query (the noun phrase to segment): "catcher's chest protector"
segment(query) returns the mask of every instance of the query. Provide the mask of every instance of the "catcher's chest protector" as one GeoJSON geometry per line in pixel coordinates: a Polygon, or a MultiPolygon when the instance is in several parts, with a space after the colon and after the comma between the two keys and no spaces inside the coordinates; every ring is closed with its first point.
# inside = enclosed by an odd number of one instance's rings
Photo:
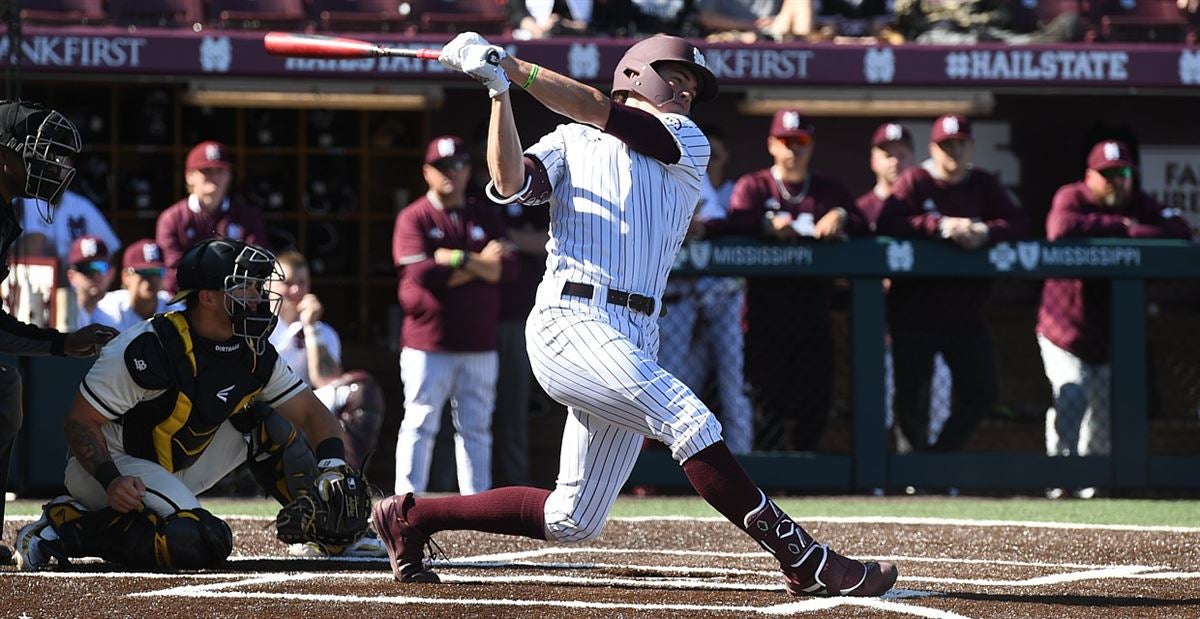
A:
{"type": "Polygon", "coordinates": [[[130,372],[143,388],[165,391],[158,397],[139,403],[121,418],[124,446],[127,454],[156,462],[171,472],[186,469],[196,461],[211,442],[219,426],[233,414],[241,410],[260,392],[270,379],[276,360],[275,349],[270,347],[261,355],[255,355],[241,340],[237,345],[213,342],[194,337],[181,312],[172,312],[151,317],[153,333],[147,333],[134,340],[126,350],[126,362],[132,368],[140,364],[158,364],[157,371],[130,372]]]}

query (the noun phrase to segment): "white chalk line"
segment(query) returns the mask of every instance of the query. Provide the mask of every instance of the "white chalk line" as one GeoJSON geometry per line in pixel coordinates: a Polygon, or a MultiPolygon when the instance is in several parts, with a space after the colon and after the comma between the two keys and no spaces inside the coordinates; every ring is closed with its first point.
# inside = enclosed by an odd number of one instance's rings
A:
{"type": "Polygon", "coordinates": [[[738,605],[646,604],[564,600],[530,600],[420,597],[412,596],[378,596],[366,597],[347,595],[260,592],[234,592],[182,587],[158,592],[145,592],[131,595],[141,597],[161,596],[166,597],[254,599],[299,601],[415,605],[465,606],[478,607],[531,607],[577,609],[663,611],[697,613],[727,613],[773,615],[789,615],[801,613],[818,613],[842,606],[858,606],[931,619],[969,619],[963,615],[947,611],[871,598],[817,598],[766,606],[738,605]]]}

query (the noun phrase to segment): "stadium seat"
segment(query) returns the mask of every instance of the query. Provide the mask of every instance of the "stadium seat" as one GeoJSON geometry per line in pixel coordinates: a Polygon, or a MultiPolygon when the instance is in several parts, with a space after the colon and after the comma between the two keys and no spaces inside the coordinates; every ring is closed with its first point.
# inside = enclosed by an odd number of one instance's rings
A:
{"type": "Polygon", "coordinates": [[[306,29],[310,23],[304,0],[209,0],[207,13],[209,25],[220,28],[247,29],[273,28],[306,29]]]}
{"type": "Polygon", "coordinates": [[[1187,38],[1188,25],[1180,11],[1175,0],[1092,0],[1093,22],[1099,24],[1099,38],[1109,41],[1120,42],[1182,42],[1187,38]]]}
{"type": "Polygon", "coordinates": [[[311,9],[318,21],[322,30],[396,32],[413,31],[416,26],[415,20],[418,0],[312,0],[311,9]]]}
{"type": "Polygon", "coordinates": [[[74,24],[97,25],[107,21],[107,15],[103,7],[103,0],[22,0],[20,7],[20,17],[22,22],[34,24],[38,23],[63,25],[74,24]]]}
{"type": "Polygon", "coordinates": [[[109,0],[109,14],[115,24],[129,26],[170,27],[183,27],[190,28],[203,21],[202,0],[109,0]]]}
{"type": "Polygon", "coordinates": [[[421,30],[425,32],[453,33],[473,31],[485,34],[507,34],[510,29],[506,0],[427,0],[422,6],[420,17],[421,30]]]}

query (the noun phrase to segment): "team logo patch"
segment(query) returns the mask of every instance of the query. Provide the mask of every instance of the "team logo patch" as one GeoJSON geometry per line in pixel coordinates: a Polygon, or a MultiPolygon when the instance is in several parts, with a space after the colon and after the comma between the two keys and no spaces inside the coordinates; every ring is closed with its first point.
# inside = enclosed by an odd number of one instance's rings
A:
{"type": "Polygon", "coordinates": [[[143,259],[147,262],[162,262],[162,254],[156,243],[147,243],[142,246],[143,259]]]}
{"type": "Polygon", "coordinates": [[[781,119],[781,124],[785,130],[792,131],[799,129],[800,125],[800,118],[798,113],[790,110],[789,112],[785,112],[781,119]]]}
{"type": "Polygon", "coordinates": [[[218,161],[222,158],[220,146],[212,144],[208,144],[205,149],[205,158],[209,161],[218,161]]]}
{"type": "Polygon", "coordinates": [[[903,129],[899,124],[891,123],[885,127],[885,136],[888,141],[900,141],[903,137],[903,129]]]}
{"type": "Polygon", "coordinates": [[[482,241],[485,237],[485,232],[479,225],[475,225],[471,227],[470,234],[471,239],[477,241],[482,241]]]}
{"type": "Polygon", "coordinates": [[[949,135],[954,135],[960,133],[960,125],[958,119],[952,116],[948,116],[942,120],[942,129],[944,134],[949,135]]]}
{"type": "Polygon", "coordinates": [[[764,207],[768,210],[773,211],[777,211],[781,209],[781,204],[778,199],[772,197],[767,199],[764,203],[764,207]]]}
{"type": "Polygon", "coordinates": [[[90,258],[96,256],[98,253],[98,245],[96,239],[92,238],[85,238],[80,241],[80,249],[81,253],[84,258],[90,258]]]}
{"type": "Polygon", "coordinates": [[[693,48],[693,62],[698,65],[702,67],[707,68],[707,63],[704,55],[699,48],[693,48]]]}
{"type": "Polygon", "coordinates": [[[453,139],[447,138],[443,138],[438,141],[437,148],[438,153],[442,158],[454,156],[456,154],[455,149],[455,143],[453,139]]]}
{"type": "Polygon", "coordinates": [[[438,240],[442,239],[446,236],[443,231],[436,227],[431,227],[428,233],[429,238],[438,240]]]}
{"type": "Polygon", "coordinates": [[[1106,160],[1111,161],[1115,161],[1121,158],[1120,146],[1114,142],[1106,142],[1103,147],[1103,154],[1106,160]]]}
{"type": "Polygon", "coordinates": [[[133,360],[135,368],[139,371],[144,371],[147,369],[147,365],[145,361],[141,359],[135,358],[133,360]]]}
{"type": "Polygon", "coordinates": [[[242,226],[234,223],[230,223],[227,228],[226,233],[228,237],[239,240],[243,238],[244,234],[244,230],[242,226]]]}

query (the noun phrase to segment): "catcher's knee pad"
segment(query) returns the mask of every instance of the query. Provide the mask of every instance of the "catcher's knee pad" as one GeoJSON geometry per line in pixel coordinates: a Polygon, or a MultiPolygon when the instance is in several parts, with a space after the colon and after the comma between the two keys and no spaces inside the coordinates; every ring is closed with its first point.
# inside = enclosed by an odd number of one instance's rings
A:
{"type": "Polygon", "coordinates": [[[267,412],[260,409],[257,415],[258,423],[249,433],[251,438],[248,464],[257,483],[282,505],[286,505],[308,490],[316,476],[316,459],[311,449],[293,425],[272,409],[267,412]]]}
{"type": "Polygon", "coordinates": [[[184,569],[199,569],[215,567],[223,563],[232,551],[232,532],[227,523],[203,509],[177,511],[163,520],[154,542],[156,561],[158,567],[184,569]]]}
{"type": "Polygon", "coordinates": [[[334,412],[344,431],[346,461],[355,468],[362,469],[368,456],[373,452],[383,420],[385,405],[383,390],[371,375],[361,370],[344,373],[337,381],[325,388],[332,387],[336,392],[334,412]]]}

